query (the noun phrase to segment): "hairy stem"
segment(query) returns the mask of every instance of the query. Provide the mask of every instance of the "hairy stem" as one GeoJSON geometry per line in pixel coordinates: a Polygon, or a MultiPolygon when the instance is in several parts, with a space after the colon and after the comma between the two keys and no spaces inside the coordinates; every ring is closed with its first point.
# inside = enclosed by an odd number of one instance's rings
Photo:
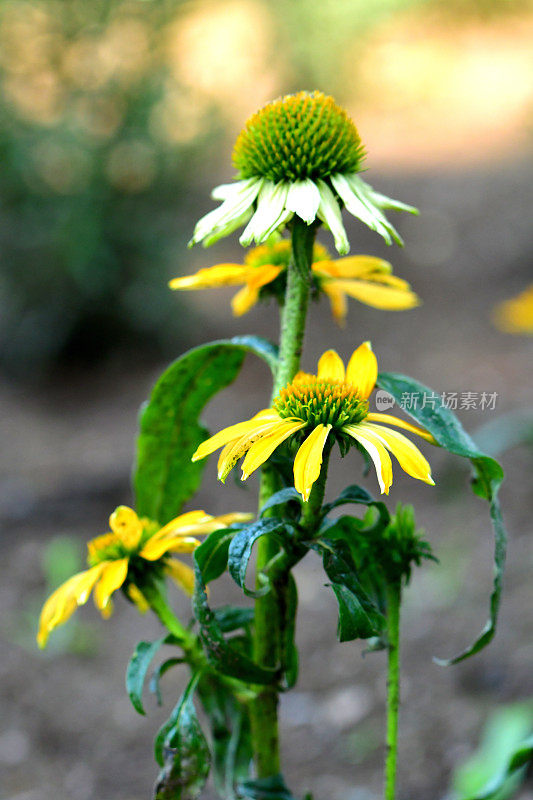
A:
{"type": "Polygon", "coordinates": [[[398,722],[400,698],[400,660],[399,645],[401,590],[401,583],[388,584],[387,591],[388,652],[387,705],[387,750],[385,770],[385,800],[395,800],[396,787],[398,729],[398,722]]]}
{"type": "MultiPolygon", "coordinates": [[[[308,226],[295,216],[292,232],[292,257],[288,268],[286,294],[282,314],[278,366],[273,388],[273,399],[280,389],[292,380],[299,368],[304,336],[309,293],[313,246],[316,230],[314,225],[308,226]]],[[[280,772],[279,736],[277,711],[278,705],[278,692],[276,687],[262,687],[251,708],[252,741],[258,778],[272,777],[280,772]]],[[[276,585],[270,593],[257,599],[255,606],[254,656],[258,663],[271,667],[280,664],[282,613],[284,587],[276,585]]],[[[258,541],[257,560],[257,575],[278,552],[278,544],[268,537],[263,537],[258,541]]],[[[279,488],[277,474],[268,466],[263,472],[260,491],[260,506],[279,488]]]]}

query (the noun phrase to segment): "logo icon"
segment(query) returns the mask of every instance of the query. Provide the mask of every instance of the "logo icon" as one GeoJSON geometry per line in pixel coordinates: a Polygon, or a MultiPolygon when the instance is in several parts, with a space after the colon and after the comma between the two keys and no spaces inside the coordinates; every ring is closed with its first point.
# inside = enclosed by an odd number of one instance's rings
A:
{"type": "Polygon", "coordinates": [[[378,411],[384,411],[391,408],[395,405],[395,400],[390,394],[383,390],[379,390],[376,392],[375,399],[376,407],[378,411]]]}

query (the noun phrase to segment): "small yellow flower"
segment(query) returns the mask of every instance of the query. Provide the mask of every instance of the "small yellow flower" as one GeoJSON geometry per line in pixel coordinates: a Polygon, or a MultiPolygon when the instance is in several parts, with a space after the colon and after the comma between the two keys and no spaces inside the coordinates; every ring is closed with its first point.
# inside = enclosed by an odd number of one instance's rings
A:
{"type": "Polygon", "coordinates": [[[494,314],[494,320],[497,327],[505,333],[520,334],[533,334],[533,283],[520,294],[499,304],[496,307],[494,314]]]}
{"type": "Polygon", "coordinates": [[[142,592],[134,583],[135,577],[148,567],[170,575],[183,590],[192,595],[194,584],[194,573],[190,567],[171,556],[176,553],[190,553],[201,543],[195,536],[208,534],[232,523],[249,519],[249,514],[232,514],[214,517],[202,511],[192,511],[179,516],[161,528],[155,522],[139,518],[133,509],[120,505],[112,514],[109,521],[111,531],[88,542],[88,569],[71,577],[50,596],[42,608],[37,639],[40,648],[45,647],[50,633],[53,629],[67,621],[78,607],[86,603],[93,589],[95,604],[105,619],[112,613],[111,595],[125,584],[130,599],[144,612],[148,607],[142,592]]]}
{"type": "Polygon", "coordinates": [[[242,465],[242,481],[261,466],[284,441],[297,434],[301,443],[294,459],[294,486],[307,502],[311,490],[320,473],[324,448],[330,434],[343,443],[353,440],[368,453],[375,466],[381,492],[387,494],[392,483],[392,464],[389,451],[395,456],[403,470],[413,477],[433,485],[429,463],[415,445],[402,434],[375,423],[384,423],[407,430],[435,443],[430,433],[390,414],[368,412],[368,398],[375,385],[378,372],[377,361],[369,342],[365,342],[353,353],[346,369],[341,359],[335,351],[327,350],[318,361],[317,376],[299,372],[292,382],[280,391],[271,408],[262,410],[251,419],[228,427],[202,443],[193,455],[193,461],[202,458],[222,447],[218,465],[218,478],[223,481],[241,457],[246,456],[242,465]]]}
{"type": "MultiPolygon", "coordinates": [[[[372,307],[389,310],[402,310],[418,306],[420,301],[407,282],[393,275],[391,263],[376,257],[362,255],[332,260],[326,248],[316,242],[313,252],[312,276],[316,290],[328,296],[334,317],[340,325],[344,324],[347,312],[347,295],[372,307]]],[[[260,299],[261,294],[283,296],[285,287],[285,276],[291,255],[291,244],[287,239],[254,247],[246,255],[244,264],[224,263],[200,270],[196,274],[174,279],[169,282],[170,288],[176,290],[192,290],[244,284],[243,288],[232,298],[233,315],[240,316],[248,312],[260,299]]]]}

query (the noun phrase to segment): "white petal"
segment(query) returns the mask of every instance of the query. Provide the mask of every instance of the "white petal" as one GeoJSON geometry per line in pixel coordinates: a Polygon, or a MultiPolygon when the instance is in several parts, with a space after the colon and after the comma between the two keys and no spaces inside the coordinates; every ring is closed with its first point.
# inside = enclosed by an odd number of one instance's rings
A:
{"type": "Polygon", "coordinates": [[[374,190],[370,185],[366,184],[368,188],[369,192],[367,192],[371,197],[374,203],[383,209],[388,209],[398,211],[404,211],[415,215],[419,215],[419,210],[413,206],[403,203],[402,202],[388,197],[374,190]]]}
{"type": "MultiPolygon", "coordinates": [[[[362,199],[350,180],[351,176],[345,176],[338,173],[331,176],[332,184],[339,195],[349,213],[358,218],[373,230],[383,236],[387,244],[391,244],[391,237],[388,229],[378,217],[373,208],[369,208],[367,203],[362,199]]],[[[376,208],[376,210],[382,218],[381,211],[376,208]]]]}
{"type": "Polygon", "coordinates": [[[337,251],[342,255],[346,255],[349,251],[350,247],[345,229],[343,225],[341,212],[335,196],[329,186],[324,181],[319,180],[317,184],[320,195],[320,203],[318,211],[318,216],[326,225],[330,230],[334,238],[337,251]]]}
{"type": "Polygon", "coordinates": [[[211,235],[226,235],[220,231],[224,230],[230,232],[238,225],[230,226],[235,222],[243,217],[251,208],[263,184],[263,179],[248,179],[250,180],[235,182],[234,187],[220,207],[208,213],[198,221],[195,227],[192,239],[189,243],[189,247],[211,235]]]}
{"type": "Polygon", "coordinates": [[[286,208],[295,213],[304,221],[309,225],[315,220],[320,203],[320,193],[315,183],[310,178],[290,184],[286,202],[286,208]]]}
{"type": "Polygon", "coordinates": [[[243,214],[242,216],[234,218],[227,222],[227,224],[217,228],[216,231],[206,236],[202,243],[204,247],[209,247],[215,243],[220,239],[231,234],[235,230],[247,224],[253,214],[253,208],[251,205],[243,214]]]}
{"type": "MultiPolygon", "coordinates": [[[[403,246],[403,241],[394,227],[388,220],[382,212],[381,206],[374,198],[375,194],[371,186],[364,181],[357,174],[353,174],[346,177],[357,197],[366,207],[373,216],[377,224],[385,230],[389,236],[393,238],[398,245],[403,246]]],[[[377,231],[387,239],[382,230],[377,231]]],[[[387,240],[389,244],[391,240],[387,240]]]]}
{"type": "Polygon", "coordinates": [[[265,181],[258,195],[257,208],[250,222],[241,236],[239,241],[244,246],[249,245],[253,239],[257,243],[265,240],[271,232],[277,228],[279,224],[284,211],[288,192],[288,184],[281,182],[275,184],[270,181],[265,181]]]}

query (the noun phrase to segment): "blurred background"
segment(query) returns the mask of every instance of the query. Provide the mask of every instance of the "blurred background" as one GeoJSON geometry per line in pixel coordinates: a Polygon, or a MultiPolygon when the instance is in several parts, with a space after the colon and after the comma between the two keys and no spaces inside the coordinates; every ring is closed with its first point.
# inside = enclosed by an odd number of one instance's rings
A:
{"type": "MultiPolygon", "coordinates": [[[[39,654],[33,641],[40,606],[52,589],[83,565],[85,541],[106,529],[107,517],[117,504],[131,502],[129,477],[134,456],[137,411],[165,363],[189,347],[212,338],[250,332],[276,337],[277,310],[265,304],[237,321],[229,313],[230,290],[175,294],[166,288],[169,278],[243,256],[235,235],[208,250],[185,248],[196,220],[213,207],[209,189],[232,178],[231,145],[250,112],[282,93],[316,88],[334,96],[352,115],[368,152],[366,179],[377,189],[421,208],[420,218],[393,216],[407,247],[390,249],[355,219],[346,220],[353,251],[385,256],[424,299],[420,309],[399,313],[379,312],[352,302],[346,329],[335,328],[325,301],[313,307],[304,354],[306,370],[331,345],[346,358],[363,339],[371,338],[383,369],[408,373],[440,392],[497,393],[495,409],[469,408],[458,412],[466,428],[484,443],[492,427],[508,477],[502,496],[512,543],[499,634],[486,653],[446,671],[431,662],[464,647],[485,620],[491,576],[492,543],[487,509],[469,494],[466,466],[432,449],[436,490],[397,475],[390,501],[412,501],[441,562],[416,575],[406,600],[400,799],[445,798],[454,767],[474,751],[490,710],[533,696],[531,500],[531,336],[504,334],[493,325],[493,306],[525,289],[532,279],[533,3],[528,0],[236,0],[210,2],[166,0],[3,0],[0,6],[0,323],[1,419],[0,510],[3,556],[0,561],[1,653],[0,797],[6,800],[140,800],[149,796],[156,771],[150,743],[185,678],[168,676],[163,710],[148,700],[148,719],[136,716],[122,688],[125,664],[138,639],[159,636],[155,620],[141,620],[119,599],[114,617],[104,624],[89,607],[53,636],[49,650],[39,654]]],[[[282,703],[287,775],[295,793],[311,788],[318,799],[373,800],[380,795],[384,692],[384,655],[362,657],[360,645],[335,645],[335,607],[312,560],[300,567],[302,673],[299,685],[282,703]]],[[[229,424],[264,405],[270,382],[263,365],[250,362],[240,377],[206,412],[207,425],[229,424]]],[[[254,487],[216,486],[214,463],[209,464],[202,493],[191,505],[214,513],[254,507],[254,487]]],[[[335,466],[331,490],[361,478],[354,454],[335,466]]],[[[238,598],[229,582],[222,581],[216,599],[238,598]]],[[[183,619],[189,616],[188,599],[175,597],[183,619]]],[[[533,790],[526,785],[519,797],[532,800],[533,790]]]]}

